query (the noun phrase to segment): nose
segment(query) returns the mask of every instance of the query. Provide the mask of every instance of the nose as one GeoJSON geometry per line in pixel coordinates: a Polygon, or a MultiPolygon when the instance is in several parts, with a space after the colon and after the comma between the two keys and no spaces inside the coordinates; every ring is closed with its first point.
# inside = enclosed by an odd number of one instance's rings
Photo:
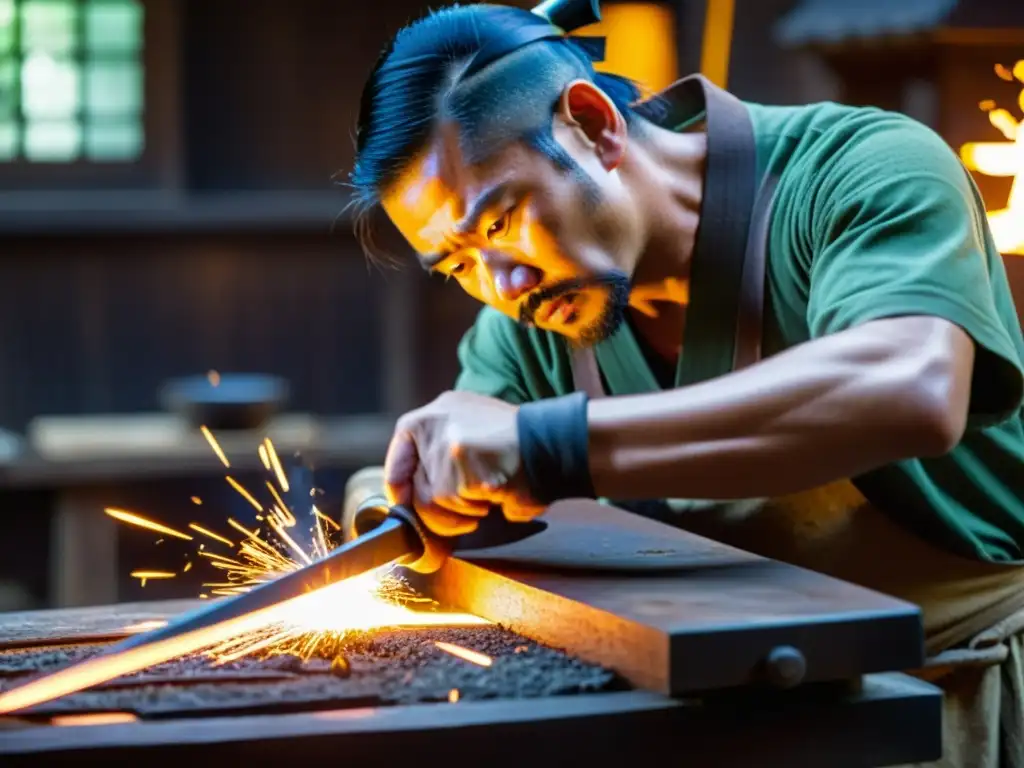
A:
{"type": "Polygon", "coordinates": [[[494,259],[485,256],[484,261],[493,277],[494,288],[500,299],[504,301],[514,301],[540,284],[541,272],[534,267],[515,262],[498,262],[494,259]]]}

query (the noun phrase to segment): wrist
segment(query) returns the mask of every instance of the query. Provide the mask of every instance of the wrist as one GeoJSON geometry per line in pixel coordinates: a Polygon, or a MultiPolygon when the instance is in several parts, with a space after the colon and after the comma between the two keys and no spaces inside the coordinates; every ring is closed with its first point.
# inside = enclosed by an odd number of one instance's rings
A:
{"type": "Polygon", "coordinates": [[[584,497],[592,499],[595,495],[590,473],[588,413],[588,399],[585,393],[579,392],[569,395],[526,403],[520,406],[517,415],[517,422],[520,452],[524,471],[531,494],[537,501],[548,504],[562,498],[584,497]]]}

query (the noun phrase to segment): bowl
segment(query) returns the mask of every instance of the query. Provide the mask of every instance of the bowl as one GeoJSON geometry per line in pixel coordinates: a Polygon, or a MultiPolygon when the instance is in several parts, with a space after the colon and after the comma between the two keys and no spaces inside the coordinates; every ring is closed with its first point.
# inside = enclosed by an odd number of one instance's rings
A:
{"type": "Polygon", "coordinates": [[[205,426],[212,430],[251,430],[260,428],[274,415],[282,410],[288,401],[289,393],[288,382],[282,378],[266,374],[237,374],[221,374],[214,382],[206,375],[196,375],[171,380],[164,384],[159,393],[159,400],[164,408],[183,417],[194,427],[205,426]]]}

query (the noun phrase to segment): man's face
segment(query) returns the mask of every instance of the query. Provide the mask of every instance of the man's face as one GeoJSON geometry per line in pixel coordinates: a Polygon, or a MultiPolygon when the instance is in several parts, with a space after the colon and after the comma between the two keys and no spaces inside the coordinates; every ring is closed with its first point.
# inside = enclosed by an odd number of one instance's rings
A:
{"type": "Polygon", "coordinates": [[[467,293],[522,323],[562,334],[578,344],[589,345],[608,337],[622,320],[628,301],[629,281],[638,248],[635,219],[622,185],[579,129],[555,123],[555,137],[579,165],[579,171],[564,171],[545,155],[519,142],[506,146],[480,165],[463,164],[453,132],[441,132],[383,197],[383,207],[400,232],[415,249],[423,266],[458,282],[467,293]]]}

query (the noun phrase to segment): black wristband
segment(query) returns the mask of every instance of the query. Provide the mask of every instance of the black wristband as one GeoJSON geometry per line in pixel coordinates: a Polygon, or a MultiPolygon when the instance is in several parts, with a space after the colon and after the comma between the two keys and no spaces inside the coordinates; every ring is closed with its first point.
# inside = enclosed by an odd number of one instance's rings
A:
{"type": "Polygon", "coordinates": [[[589,468],[587,404],[588,400],[586,393],[576,392],[569,395],[526,403],[519,407],[517,420],[521,458],[531,494],[537,501],[546,504],[565,498],[594,498],[595,494],[589,468]]]}

